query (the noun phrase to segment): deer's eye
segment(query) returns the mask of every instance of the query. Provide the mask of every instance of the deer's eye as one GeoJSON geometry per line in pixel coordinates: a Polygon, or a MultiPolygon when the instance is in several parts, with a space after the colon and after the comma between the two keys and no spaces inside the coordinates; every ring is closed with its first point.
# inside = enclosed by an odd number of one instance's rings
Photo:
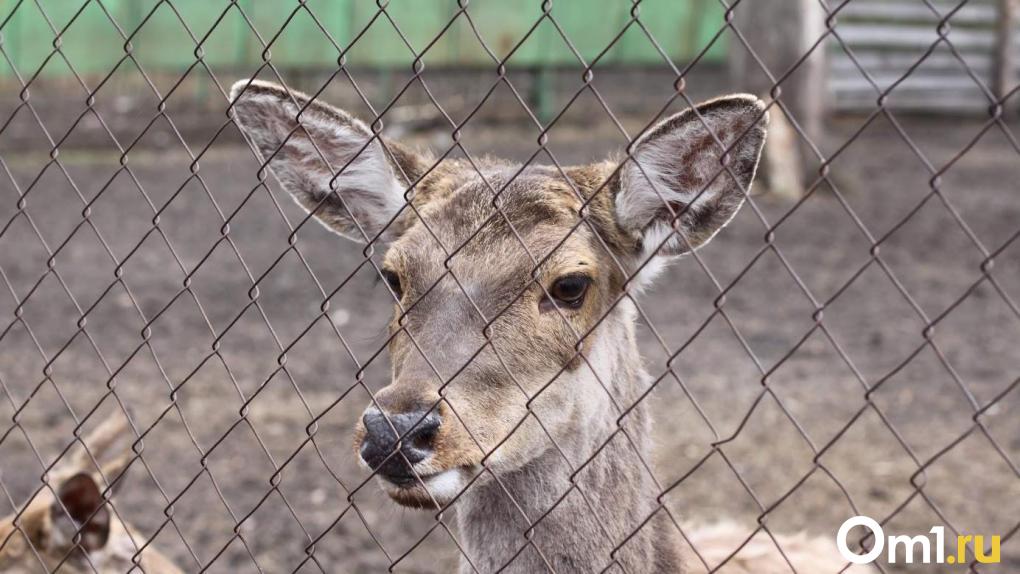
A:
{"type": "Polygon", "coordinates": [[[402,299],[403,293],[400,278],[396,273],[388,269],[381,269],[381,274],[394,294],[398,299],[402,299]]]}
{"type": "Polygon", "coordinates": [[[591,283],[590,277],[580,274],[573,274],[561,277],[556,280],[549,289],[549,294],[560,307],[572,308],[576,308],[580,307],[584,300],[585,295],[591,283]]]}

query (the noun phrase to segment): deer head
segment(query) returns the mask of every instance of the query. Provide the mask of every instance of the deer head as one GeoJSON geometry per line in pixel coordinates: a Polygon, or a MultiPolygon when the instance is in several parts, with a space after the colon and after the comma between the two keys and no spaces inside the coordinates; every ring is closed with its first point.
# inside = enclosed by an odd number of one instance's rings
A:
{"type": "Polygon", "coordinates": [[[140,565],[142,571],[152,574],[183,574],[168,559],[150,546],[140,553],[138,549],[147,541],[115,516],[108,499],[121,485],[133,456],[129,451],[118,455],[97,467],[95,463],[111,453],[113,444],[134,441],[134,435],[128,432],[127,418],[119,412],[107,419],[83,440],[88,450],[79,448],[75,454],[52,470],[46,487],[38,492],[18,514],[0,520],[0,571],[9,574],[22,574],[57,571],[70,573],[110,574],[126,572],[140,565]]]}
{"type": "Polygon", "coordinates": [[[286,190],[325,226],[348,239],[387,246],[379,269],[396,304],[388,341],[393,381],[374,396],[358,427],[354,449],[391,497],[401,504],[420,507],[446,504],[484,467],[483,479],[519,469],[551,446],[548,435],[568,441],[593,418],[608,413],[606,393],[597,387],[612,367],[606,358],[614,345],[633,346],[632,330],[613,329],[616,324],[633,322],[633,307],[620,295],[639,289],[662,263],[705,245],[738,211],[750,186],[762,148],[767,120],[763,102],[745,94],[720,98],[667,118],[633,143],[626,159],[566,168],[515,165],[498,161],[434,160],[428,155],[382,138],[349,114],[301,94],[265,82],[243,81],[232,88],[234,119],[286,190]]]}

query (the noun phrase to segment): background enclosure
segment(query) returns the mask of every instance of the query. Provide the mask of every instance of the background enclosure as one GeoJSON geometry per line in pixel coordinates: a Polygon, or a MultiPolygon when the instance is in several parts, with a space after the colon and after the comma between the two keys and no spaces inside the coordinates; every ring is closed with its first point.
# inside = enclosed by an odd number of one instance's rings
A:
{"type": "MultiPolygon", "coordinates": [[[[831,532],[854,513],[882,519],[888,532],[917,534],[942,523],[952,532],[1002,535],[1003,564],[972,570],[1007,573],[1020,569],[1020,353],[1020,200],[1015,88],[1009,80],[1013,39],[997,28],[999,3],[984,1],[805,1],[817,20],[762,36],[759,0],[590,2],[390,1],[7,0],[0,9],[0,513],[14,513],[44,485],[39,479],[75,441],[116,408],[131,412],[138,456],[114,505],[120,514],[188,572],[452,571],[458,559],[453,515],[409,512],[391,505],[353,461],[351,431],[370,394],[389,380],[383,333],[393,305],[366,253],[315,224],[269,179],[227,115],[226,89],[237,79],[256,76],[314,94],[382,127],[384,134],[453,157],[495,155],[523,162],[577,164],[619,153],[654,120],[721,93],[751,88],[767,99],[773,119],[785,117],[805,175],[800,191],[771,194],[766,173],[736,220],[706,249],[675,264],[638,303],[647,318],[639,332],[648,371],[659,380],[649,398],[657,420],[655,473],[668,508],[693,524],[731,516],[749,537],[755,530],[831,532]],[[776,35],[800,42],[793,59],[776,49],[776,35]],[[821,101],[820,111],[796,99],[821,101]],[[818,61],[824,74],[807,75],[818,61]]],[[[937,566],[885,566],[885,571],[939,572],[937,566]]]]}

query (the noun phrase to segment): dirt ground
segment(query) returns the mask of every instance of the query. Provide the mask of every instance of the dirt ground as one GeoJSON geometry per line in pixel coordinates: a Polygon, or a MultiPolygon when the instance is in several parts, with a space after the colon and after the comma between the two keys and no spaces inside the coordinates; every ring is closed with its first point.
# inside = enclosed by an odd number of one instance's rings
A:
{"type": "MultiPolygon", "coordinates": [[[[300,226],[293,249],[287,239],[304,214],[277,189],[256,188],[256,162],[228,128],[194,164],[178,145],[132,151],[126,170],[110,145],[61,152],[56,163],[46,153],[0,143],[0,272],[0,515],[9,513],[38,487],[40,475],[69,442],[76,424],[103,401],[87,430],[121,402],[145,434],[142,459],[115,500],[119,512],[190,572],[383,572],[451,572],[458,559],[452,540],[431,514],[399,509],[384,498],[356,465],[350,445],[352,425],[369,398],[357,380],[376,390],[387,382],[386,354],[376,355],[391,306],[359,249],[313,224],[300,226]]],[[[750,532],[765,507],[772,529],[831,534],[854,513],[890,520],[887,532],[919,534],[940,523],[970,534],[1007,534],[1020,518],[1020,387],[1006,392],[1020,376],[1020,240],[1019,155],[1001,129],[992,127],[939,177],[935,197],[928,165],[941,169],[982,132],[979,120],[901,119],[915,151],[886,118],[878,118],[835,157],[828,171],[840,194],[824,185],[799,206],[760,194],[710,246],[673,266],[639,303],[653,324],[639,328],[648,371],[660,376],[671,353],[674,373],[654,390],[657,479],[670,486],[708,455],[707,461],[665,497],[676,513],[691,522],[735,521],[750,532]],[[721,315],[713,313],[720,285],[727,289],[721,315]],[[995,260],[983,282],[980,268],[990,252],[995,260]]],[[[563,125],[550,133],[549,149],[563,165],[600,159],[625,141],[606,117],[583,127],[563,125]]],[[[462,138],[467,150],[524,160],[536,151],[537,130],[524,125],[466,127],[462,138]]],[[[822,149],[829,156],[862,127],[863,117],[833,121],[822,149]]],[[[1020,536],[1002,544],[1003,563],[979,572],[1020,572],[1020,536]]],[[[438,130],[407,136],[418,145],[449,146],[449,134],[438,130]]],[[[642,117],[624,121],[631,135],[640,129],[642,117]]],[[[191,141],[196,154],[210,140],[191,141]]]]}

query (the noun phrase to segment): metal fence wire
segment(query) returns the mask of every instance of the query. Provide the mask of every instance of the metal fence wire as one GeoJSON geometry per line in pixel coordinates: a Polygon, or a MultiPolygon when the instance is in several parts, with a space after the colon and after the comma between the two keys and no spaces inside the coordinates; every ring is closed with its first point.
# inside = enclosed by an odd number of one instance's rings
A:
{"type": "MultiPolygon", "coordinates": [[[[0,53],[6,63],[0,132],[2,177],[0,383],[0,512],[12,518],[0,531],[0,564],[14,571],[171,572],[145,558],[157,550],[184,571],[236,572],[439,571],[520,571],[523,563],[553,571],[634,571],[630,546],[663,528],[682,543],[691,571],[735,569],[756,544],[778,554],[790,573],[828,571],[798,564],[789,534],[804,531],[831,541],[843,519],[867,513],[892,532],[1000,535],[1004,560],[996,566],[971,558],[951,571],[1006,572],[1016,567],[1020,477],[1017,270],[1016,136],[1006,114],[1016,89],[997,97],[957,42],[956,18],[985,3],[919,1],[910,6],[933,30],[933,41],[891,80],[873,77],[842,32],[840,16],[861,1],[818,1],[823,24],[793,66],[772,70],[738,16],[755,0],[718,0],[720,16],[688,62],[678,63],[648,20],[649,2],[630,1],[618,26],[589,53],[576,47],[559,0],[534,3],[536,17],[518,37],[494,39],[478,16],[484,2],[418,5],[410,12],[378,0],[360,29],[340,34],[322,2],[291,1],[275,20],[255,16],[266,4],[237,0],[215,4],[215,17],[199,23],[181,0],[137,2],[130,27],[107,0],[5,2],[0,53]],[[572,350],[545,381],[520,380],[534,349],[506,348],[497,325],[522,321],[513,305],[537,289],[551,298],[541,270],[578,237],[594,237],[599,253],[616,253],[596,217],[619,172],[585,193],[572,166],[614,148],[618,167],[634,164],[635,144],[665,117],[698,104],[694,78],[718,65],[704,59],[724,44],[769,80],[755,119],[785,117],[812,173],[795,202],[755,192],[712,246],[687,254],[660,277],[660,286],[641,294],[634,275],[645,266],[613,262],[624,281],[585,330],[566,329],[572,350]],[[350,447],[357,422],[390,380],[387,347],[405,337],[437,399],[430,405],[483,453],[461,483],[431,510],[397,510],[350,447]],[[375,229],[351,211],[366,240],[361,246],[323,231],[313,216],[348,198],[335,188],[358,166],[329,164],[333,189],[298,211],[272,174],[291,140],[311,141],[317,155],[330,144],[306,128],[319,102],[335,102],[360,118],[371,132],[361,151],[382,145],[391,159],[405,152],[396,139],[434,150],[426,165],[405,174],[399,213],[375,229]],[[810,56],[837,51],[874,90],[874,106],[864,114],[831,121],[823,142],[803,127],[784,90],[810,56]],[[932,57],[958,66],[983,93],[982,117],[916,116],[894,108],[896,92],[932,57]],[[536,252],[509,197],[537,171],[567,186],[581,207],[568,231],[536,252]],[[477,229],[450,231],[414,199],[418,187],[442,177],[452,162],[476,172],[492,212],[477,229]],[[243,77],[242,99],[257,79],[283,85],[295,125],[270,154],[242,132],[229,86],[243,77]],[[390,240],[415,216],[441,255],[414,300],[401,299],[382,262],[390,240]],[[638,392],[620,394],[599,363],[599,339],[632,307],[650,382],[638,392]],[[494,226],[519,245],[501,244],[497,267],[519,248],[532,262],[527,276],[497,304],[458,274],[491,237],[494,226]],[[573,422],[568,432],[540,405],[578,369],[595,377],[605,410],[573,422]],[[55,529],[70,516],[74,540],[89,548],[89,525],[100,517],[125,533],[122,561],[39,536],[38,506],[60,501],[44,522],[55,529]],[[486,353],[498,358],[499,393],[476,389],[494,418],[505,399],[521,407],[512,420],[490,424],[454,391],[486,353]],[[525,442],[565,469],[566,481],[524,488],[500,454],[525,442]],[[433,291],[463,303],[464,317],[438,345],[408,326],[433,291]],[[472,515],[458,508],[473,492],[499,488],[508,531],[470,535],[472,515]],[[88,39],[111,58],[108,72],[79,74],[82,55],[64,47],[86,17],[107,23],[107,36],[88,39]],[[660,58],[645,84],[606,64],[625,37],[639,39],[660,58]],[[563,563],[559,512],[569,508],[577,531],[598,531],[588,564],[563,563]],[[467,76],[428,62],[452,34],[487,61],[467,76]],[[90,436],[124,413],[125,458],[111,476],[90,436]],[[571,66],[535,74],[514,63],[541,36],[572,57],[571,66]],[[348,63],[375,32],[387,35],[404,61],[388,71],[348,63]],[[259,61],[247,70],[220,64],[218,33],[227,28],[248,38],[259,61]],[[71,460],[99,478],[100,500],[76,509],[66,478],[71,460]],[[309,71],[273,60],[287,46],[332,54],[334,69],[309,71]],[[602,513],[629,480],[653,487],[648,503],[609,518],[602,513]],[[725,522],[737,533],[721,553],[711,554],[697,527],[725,522]],[[614,112],[615,100],[646,88],[655,110],[614,112]],[[162,52],[193,54],[185,70],[152,72],[162,52]],[[408,38],[419,17],[438,24],[427,43],[408,38]],[[555,101],[542,113],[534,109],[544,81],[557,84],[555,101]],[[454,368],[441,356],[467,337],[473,347],[454,368]],[[505,154],[519,160],[493,177],[484,156],[505,154]],[[581,453],[563,445],[589,430],[597,438],[581,453]],[[45,24],[41,36],[14,29],[19,17],[45,24]],[[484,545],[500,536],[513,544],[489,555],[484,545]],[[174,40],[158,45],[146,39],[156,26],[174,40]],[[593,490],[592,468],[613,474],[593,490]],[[316,34],[287,35],[297,21],[316,34]],[[517,121],[501,120],[494,107],[509,108],[517,121]],[[29,46],[42,56],[22,67],[29,46]]],[[[697,114],[722,159],[710,180],[733,176],[734,145],[697,114]]],[[[676,239],[688,213],[659,195],[673,228],[661,245],[676,239]]],[[[949,567],[879,563],[880,572],[949,567]]],[[[397,440],[385,460],[407,456],[397,440]]],[[[387,419],[407,442],[408,425],[387,419]]]]}

